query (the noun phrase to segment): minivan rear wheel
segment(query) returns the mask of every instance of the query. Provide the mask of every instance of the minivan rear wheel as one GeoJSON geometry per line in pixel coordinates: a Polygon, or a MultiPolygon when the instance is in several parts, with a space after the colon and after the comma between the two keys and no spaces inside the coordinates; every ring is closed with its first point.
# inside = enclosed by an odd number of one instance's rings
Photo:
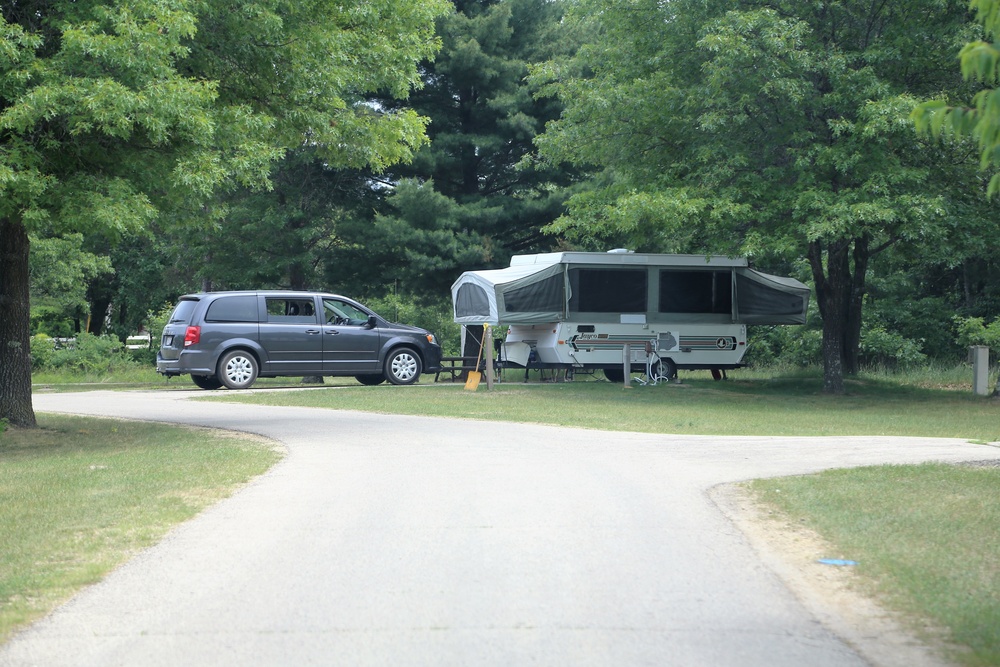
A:
{"type": "Polygon", "coordinates": [[[191,378],[195,385],[201,389],[210,390],[215,390],[222,387],[222,383],[218,377],[210,375],[192,375],[191,378]]]}
{"type": "Polygon", "coordinates": [[[221,383],[230,389],[245,389],[252,385],[258,374],[258,364],[253,355],[243,350],[236,350],[227,353],[221,357],[218,366],[217,376],[221,383]]]}

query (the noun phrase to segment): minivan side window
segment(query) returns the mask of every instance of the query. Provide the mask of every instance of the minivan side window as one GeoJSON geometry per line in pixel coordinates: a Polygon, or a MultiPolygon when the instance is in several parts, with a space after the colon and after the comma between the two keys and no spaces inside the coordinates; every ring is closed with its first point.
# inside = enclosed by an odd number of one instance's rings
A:
{"type": "Polygon", "coordinates": [[[327,298],[323,299],[324,315],[327,324],[356,326],[362,326],[368,322],[368,314],[349,303],[340,300],[327,298]]]}
{"type": "Polygon", "coordinates": [[[299,324],[316,324],[314,301],[310,298],[279,297],[266,297],[267,321],[272,323],[299,324]]]}
{"type": "Polygon", "coordinates": [[[211,303],[205,317],[205,322],[258,322],[257,303],[257,297],[253,294],[221,297],[211,303]]]}

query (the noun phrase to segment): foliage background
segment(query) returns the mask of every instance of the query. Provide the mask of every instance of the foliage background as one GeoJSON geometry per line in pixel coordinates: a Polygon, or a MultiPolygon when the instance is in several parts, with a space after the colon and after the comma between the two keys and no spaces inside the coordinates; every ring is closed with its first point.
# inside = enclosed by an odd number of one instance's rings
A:
{"type": "MultiPolygon", "coordinates": [[[[119,337],[156,328],[156,317],[181,294],[203,289],[287,287],[331,290],[361,299],[384,315],[435,330],[446,346],[457,347],[459,332],[450,320],[448,287],[463,270],[504,266],[514,253],[627,246],[637,250],[748,253],[759,268],[810,282],[831,265],[825,255],[810,263],[810,245],[863,240],[871,254],[849,284],[860,309],[855,360],[860,367],[904,368],[935,361],[962,362],[969,344],[996,345],[1000,311],[1000,265],[996,203],[984,197],[991,173],[982,171],[977,139],[951,132],[941,142],[917,134],[909,113],[922,99],[939,98],[955,110],[989,84],[988,77],[963,77],[956,59],[965,44],[991,39],[961,1],[929,0],[900,5],[837,1],[819,5],[728,0],[720,3],[601,0],[459,0],[440,7],[432,27],[441,50],[412,70],[419,87],[400,97],[400,83],[353,88],[357,153],[339,153],[326,142],[289,142],[283,158],[256,172],[267,188],[237,181],[198,203],[179,197],[157,200],[161,213],[141,226],[114,223],[114,234],[70,232],[42,225],[31,240],[32,333],[57,337],[87,331],[119,337]],[[410,142],[412,153],[373,158],[359,147],[374,140],[365,110],[425,118],[428,143],[410,142]]],[[[814,310],[806,326],[752,330],[751,363],[819,364],[823,359],[823,318],[814,310]]],[[[309,113],[286,105],[306,90],[273,99],[265,111],[273,132],[294,136],[309,113]]],[[[217,94],[235,103],[255,84],[238,78],[217,94]]],[[[199,37],[190,46],[202,65],[220,70],[199,37]]],[[[275,3],[267,16],[300,16],[306,10],[275,3]]],[[[222,26],[225,18],[211,9],[200,24],[222,26]]],[[[265,20],[258,31],[280,29],[265,20]]]]}

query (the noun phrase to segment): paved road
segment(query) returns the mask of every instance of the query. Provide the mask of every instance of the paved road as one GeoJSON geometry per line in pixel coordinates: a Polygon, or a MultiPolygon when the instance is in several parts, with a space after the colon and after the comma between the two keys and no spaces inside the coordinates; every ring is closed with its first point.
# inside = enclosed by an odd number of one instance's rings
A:
{"type": "Polygon", "coordinates": [[[91,666],[404,665],[739,666],[855,666],[865,661],[808,613],[712,502],[707,491],[723,482],[877,463],[1000,458],[1000,448],[941,439],[712,437],[664,436],[304,409],[229,405],[184,400],[201,392],[37,394],[36,410],[180,422],[262,434],[284,442],[289,456],[246,489],[199,516],[0,649],[0,666],[91,666]]]}

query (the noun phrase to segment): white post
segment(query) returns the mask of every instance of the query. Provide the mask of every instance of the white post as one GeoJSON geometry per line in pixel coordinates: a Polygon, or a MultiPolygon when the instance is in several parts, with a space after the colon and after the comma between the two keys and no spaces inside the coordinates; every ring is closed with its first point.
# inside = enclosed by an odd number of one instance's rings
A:
{"type": "Polygon", "coordinates": [[[973,368],[973,390],[975,395],[985,396],[989,394],[988,380],[989,368],[989,347],[985,346],[972,346],[970,349],[970,356],[973,368]]]}
{"type": "Polygon", "coordinates": [[[483,354],[486,365],[486,372],[487,390],[492,390],[494,383],[494,346],[491,327],[487,323],[484,327],[483,335],[484,337],[484,350],[483,354]]]}
{"type": "Polygon", "coordinates": [[[623,362],[624,384],[624,388],[631,388],[631,346],[627,342],[623,347],[623,362]]]}

